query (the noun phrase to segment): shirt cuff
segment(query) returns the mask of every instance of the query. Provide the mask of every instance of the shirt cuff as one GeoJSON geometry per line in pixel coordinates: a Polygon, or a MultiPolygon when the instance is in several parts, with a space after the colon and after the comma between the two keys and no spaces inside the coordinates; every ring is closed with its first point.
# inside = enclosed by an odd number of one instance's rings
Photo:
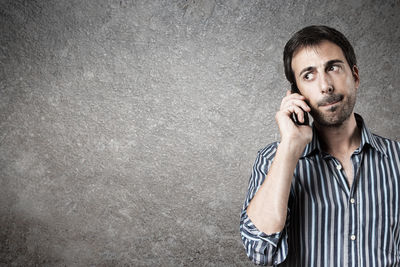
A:
{"type": "Polygon", "coordinates": [[[247,255],[254,263],[264,265],[277,265],[283,262],[287,257],[288,253],[287,232],[285,227],[282,231],[271,234],[267,234],[259,230],[252,222],[247,215],[246,210],[242,212],[240,228],[243,243],[246,250],[247,255]]]}
{"type": "MultiPolygon", "coordinates": [[[[282,235],[282,231],[270,234],[267,234],[259,230],[250,219],[248,216],[246,211],[244,211],[243,218],[242,223],[243,221],[243,225],[242,227],[244,234],[248,235],[253,242],[254,242],[255,248],[257,247],[262,250],[266,250],[265,249],[266,246],[271,245],[276,248],[277,247],[282,235]],[[257,241],[264,243],[265,244],[257,244],[258,242],[257,241]]],[[[257,251],[261,253],[263,252],[261,251],[257,251]]]]}

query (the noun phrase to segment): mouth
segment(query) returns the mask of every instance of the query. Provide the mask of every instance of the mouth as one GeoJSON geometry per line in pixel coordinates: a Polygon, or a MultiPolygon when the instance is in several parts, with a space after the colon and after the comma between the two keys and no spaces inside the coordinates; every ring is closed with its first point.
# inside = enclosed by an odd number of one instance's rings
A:
{"type": "Polygon", "coordinates": [[[323,104],[323,105],[320,106],[322,107],[329,107],[333,106],[341,101],[342,100],[338,100],[333,102],[323,104]]]}
{"type": "Polygon", "coordinates": [[[331,96],[325,99],[319,103],[317,104],[319,105],[317,106],[330,108],[342,101],[344,97],[343,95],[331,95],[331,96]]]}

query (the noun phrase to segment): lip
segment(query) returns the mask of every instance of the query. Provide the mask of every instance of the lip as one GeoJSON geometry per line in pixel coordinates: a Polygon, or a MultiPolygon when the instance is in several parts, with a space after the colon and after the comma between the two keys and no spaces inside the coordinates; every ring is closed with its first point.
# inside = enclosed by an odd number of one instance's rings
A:
{"type": "Polygon", "coordinates": [[[321,106],[324,107],[330,107],[342,101],[340,100],[337,101],[323,105],[321,106]]]}

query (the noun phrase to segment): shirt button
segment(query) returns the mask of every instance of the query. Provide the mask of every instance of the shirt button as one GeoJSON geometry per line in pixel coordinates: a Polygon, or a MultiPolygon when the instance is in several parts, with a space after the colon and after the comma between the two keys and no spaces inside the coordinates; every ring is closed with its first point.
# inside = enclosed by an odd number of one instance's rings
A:
{"type": "Polygon", "coordinates": [[[355,199],[353,198],[351,198],[350,201],[350,203],[354,204],[355,203],[355,199]]]}
{"type": "Polygon", "coordinates": [[[353,241],[356,240],[356,236],[355,235],[351,235],[350,239],[353,241]]]}
{"type": "Polygon", "coordinates": [[[339,172],[342,168],[342,167],[339,163],[336,167],[338,171],[339,169],[339,172]]]}

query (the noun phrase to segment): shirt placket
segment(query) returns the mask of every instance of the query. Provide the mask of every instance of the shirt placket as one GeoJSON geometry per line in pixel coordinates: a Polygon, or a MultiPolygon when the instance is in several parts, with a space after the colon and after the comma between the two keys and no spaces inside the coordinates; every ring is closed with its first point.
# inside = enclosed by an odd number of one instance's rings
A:
{"type": "Polygon", "coordinates": [[[336,158],[332,158],[334,166],[333,170],[336,172],[336,178],[339,183],[346,194],[347,199],[345,211],[345,226],[343,239],[346,245],[344,247],[344,266],[358,267],[359,265],[358,249],[359,245],[359,224],[357,198],[357,194],[358,174],[361,161],[360,153],[354,153],[351,158],[353,166],[354,176],[353,183],[350,189],[347,182],[345,173],[343,168],[340,162],[336,158]]]}

